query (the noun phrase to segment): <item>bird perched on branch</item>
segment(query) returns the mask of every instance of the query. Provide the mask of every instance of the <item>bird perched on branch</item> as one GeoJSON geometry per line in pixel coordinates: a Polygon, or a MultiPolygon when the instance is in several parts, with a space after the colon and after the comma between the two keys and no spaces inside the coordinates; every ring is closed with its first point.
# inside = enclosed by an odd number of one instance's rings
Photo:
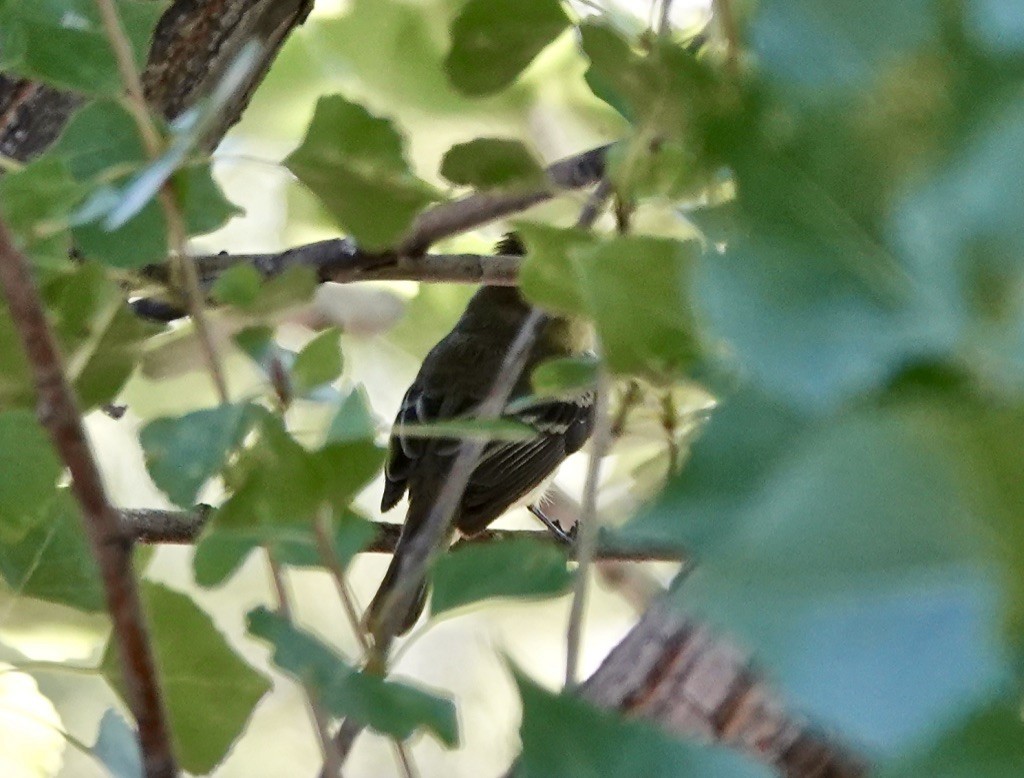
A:
{"type": "MultiPolygon", "coordinates": [[[[408,491],[410,507],[389,568],[366,614],[366,628],[376,636],[385,603],[407,573],[406,553],[423,527],[447,479],[460,447],[459,439],[404,435],[403,427],[459,418],[470,418],[490,392],[509,349],[532,309],[515,287],[484,286],[474,294],[454,328],[428,354],[402,402],[392,431],[381,510],[391,510],[408,491]]],[[[469,536],[480,532],[512,506],[526,504],[546,487],[557,466],[569,455],[581,448],[591,433],[594,420],[594,392],[585,392],[573,397],[541,400],[523,407],[522,399],[531,395],[530,376],[536,366],[547,359],[583,355],[592,346],[589,324],[572,318],[548,316],[541,325],[524,368],[513,387],[504,416],[528,426],[536,434],[526,439],[490,441],[476,463],[445,537],[449,544],[456,531],[469,536]]],[[[416,600],[400,622],[399,635],[415,624],[425,605],[427,582],[423,580],[405,584],[417,587],[416,600]]],[[[524,248],[516,235],[508,234],[496,247],[497,253],[523,255],[524,248]]]]}

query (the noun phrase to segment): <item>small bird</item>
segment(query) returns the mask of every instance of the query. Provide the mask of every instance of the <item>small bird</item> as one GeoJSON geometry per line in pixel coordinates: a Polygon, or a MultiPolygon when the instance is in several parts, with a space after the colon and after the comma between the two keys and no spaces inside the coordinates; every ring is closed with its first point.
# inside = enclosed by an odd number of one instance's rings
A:
{"type": "MultiPolygon", "coordinates": [[[[364,625],[376,637],[384,602],[406,574],[406,550],[423,527],[447,479],[459,449],[459,440],[402,435],[404,426],[471,417],[490,392],[508,350],[532,310],[516,287],[484,286],[475,293],[457,324],[427,355],[413,383],[406,392],[392,430],[381,507],[383,512],[393,508],[407,491],[410,503],[404,526],[389,567],[367,612],[364,625]]],[[[570,317],[548,316],[540,327],[522,373],[511,391],[504,417],[529,426],[536,434],[528,439],[490,441],[480,456],[452,518],[446,540],[449,544],[456,531],[469,536],[480,532],[512,506],[526,503],[545,488],[558,465],[568,456],[581,448],[593,431],[595,394],[590,390],[568,398],[544,399],[523,408],[521,400],[531,394],[530,374],[537,365],[552,358],[584,355],[592,345],[590,324],[570,317]]],[[[411,628],[425,607],[427,580],[417,582],[417,597],[400,625],[399,635],[411,628]]],[[[516,234],[509,234],[496,245],[496,253],[522,255],[525,251],[516,234]]]]}

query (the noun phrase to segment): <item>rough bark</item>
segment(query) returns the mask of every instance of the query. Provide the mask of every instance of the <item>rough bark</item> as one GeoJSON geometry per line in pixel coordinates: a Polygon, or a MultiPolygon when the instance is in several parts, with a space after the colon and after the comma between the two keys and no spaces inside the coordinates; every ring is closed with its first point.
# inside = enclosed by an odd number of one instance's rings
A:
{"type": "MultiPolygon", "coordinates": [[[[161,18],[156,29],[143,79],[146,94],[152,106],[168,119],[175,117],[207,92],[220,78],[244,43],[255,36],[264,42],[260,64],[250,72],[246,85],[222,113],[205,139],[206,148],[213,148],[237,120],[291,30],[303,21],[312,7],[312,0],[175,0],[161,18]]],[[[28,80],[0,74],[0,153],[20,161],[27,161],[43,152],[58,136],[74,112],[84,102],[80,96],[28,80]]]]}

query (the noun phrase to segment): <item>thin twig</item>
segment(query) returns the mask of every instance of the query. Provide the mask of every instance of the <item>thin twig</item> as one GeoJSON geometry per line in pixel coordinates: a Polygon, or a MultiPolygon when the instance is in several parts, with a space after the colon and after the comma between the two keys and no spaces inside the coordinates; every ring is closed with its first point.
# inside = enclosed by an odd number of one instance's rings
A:
{"type": "Polygon", "coordinates": [[[464,232],[492,221],[521,211],[552,198],[562,190],[581,189],[599,182],[605,176],[607,155],[612,143],[558,161],[547,168],[548,185],[524,192],[485,192],[475,193],[455,201],[434,206],[423,213],[416,219],[409,233],[401,243],[396,253],[403,256],[420,256],[435,242],[464,232]]]}
{"type": "MultiPolygon", "coordinates": [[[[361,649],[363,662],[369,659],[372,647],[361,623],[359,612],[353,595],[348,585],[346,574],[331,539],[331,528],[330,513],[325,509],[317,518],[314,526],[318,550],[321,560],[335,582],[335,586],[351,629],[361,649]]],[[[410,754],[405,745],[396,736],[391,740],[399,766],[405,778],[414,778],[417,773],[410,754]]]]}
{"type": "Polygon", "coordinates": [[[730,0],[713,0],[713,11],[721,26],[722,33],[726,43],[726,66],[731,76],[735,78],[739,75],[739,53],[740,49],[739,30],[735,15],[730,0]]]}
{"type": "Polygon", "coordinates": [[[660,11],[660,15],[657,32],[660,37],[668,37],[671,33],[670,17],[671,13],[672,0],[662,0],[660,11]]]}
{"type": "Polygon", "coordinates": [[[576,542],[578,565],[575,575],[572,604],[568,623],[565,682],[566,689],[570,691],[576,687],[584,613],[587,600],[590,567],[595,557],[600,526],[596,505],[601,463],[611,443],[611,420],[608,413],[608,395],[611,381],[603,369],[599,372],[595,403],[596,417],[589,462],[585,481],[576,542]]]}
{"type": "MultiPolygon", "coordinates": [[[[165,218],[169,247],[175,257],[175,263],[184,285],[189,312],[194,322],[205,361],[221,402],[228,402],[228,395],[225,377],[203,310],[204,298],[195,269],[187,258],[187,231],[172,184],[168,181],[162,186],[157,198],[165,218]]],[[[95,0],[100,13],[106,36],[111,46],[126,93],[126,102],[143,142],[148,159],[154,163],[162,154],[162,142],[146,101],[140,74],[136,67],[132,48],[113,0],[95,0]]]]}
{"type": "MultiPolygon", "coordinates": [[[[324,774],[336,778],[341,778],[342,761],[330,733],[330,718],[317,700],[315,688],[308,683],[302,681],[301,685],[305,693],[316,732],[320,741],[324,765],[324,774]]],[[[271,577],[277,597],[279,613],[289,622],[293,624],[293,612],[282,569],[276,559],[272,548],[268,544],[264,548],[271,577]]]]}
{"type": "Polygon", "coordinates": [[[148,778],[170,778],[177,773],[158,677],[132,567],[132,541],[122,533],[120,517],[109,501],[83,427],[76,398],[63,372],[61,358],[25,256],[16,248],[6,224],[0,218],[0,279],[9,309],[34,377],[38,398],[37,412],[41,424],[46,428],[72,478],[71,488],[80,506],[87,535],[102,578],[125,685],[125,699],[137,722],[145,771],[148,778]]]}

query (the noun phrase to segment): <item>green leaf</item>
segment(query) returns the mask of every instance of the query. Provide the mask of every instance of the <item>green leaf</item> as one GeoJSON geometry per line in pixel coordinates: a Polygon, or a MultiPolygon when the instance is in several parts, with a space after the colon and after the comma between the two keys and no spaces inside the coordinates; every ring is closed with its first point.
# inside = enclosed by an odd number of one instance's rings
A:
{"type": "Polygon", "coordinates": [[[110,180],[112,174],[118,176],[135,170],[146,161],[146,154],[133,117],[118,100],[94,100],[74,113],[56,142],[47,152],[46,158],[65,161],[76,181],[83,184],[97,185],[110,180]]]}
{"type": "Polygon", "coordinates": [[[557,596],[568,591],[572,576],[567,567],[565,553],[550,542],[522,538],[504,541],[463,545],[440,557],[434,567],[432,580],[431,611],[435,616],[446,611],[487,598],[496,597],[528,598],[557,596]]]}
{"type": "MultiPolygon", "coordinates": [[[[195,561],[197,579],[204,585],[216,585],[232,573],[254,547],[269,543],[307,564],[315,547],[312,534],[313,522],[326,504],[332,506],[336,514],[343,515],[355,496],[380,470],[385,454],[370,439],[348,442],[330,441],[319,451],[307,451],[294,440],[277,417],[266,414],[258,427],[259,435],[254,444],[241,453],[236,464],[225,478],[235,492],[217,511],[211,526],[197,546],[195,561]]],[[[349,547],[353,541],[346,540],[344,547],[349,547]]]]}
{"type": "MultiPolygon", "coordinates": [[[[96,5],[92,0],[67,0],[32,3],[7,0],[0,5],[0,66],[27,78],[39,79],[57,87],[89,94],[120,96],[124,87],[96,5]]],[[[120,22],[130,41],[137,69],[144,67],[154,28],[166,7],[165,3],[131,0],[115,0],[120,22]]]]}
{"type": "MultiPolygon", "coordinates": [[[[355,556],[362,551],[377,537],[378,529],[376,524],[350,511],[344,511],[334,523],[332,545],[335,557],[342,569],[346,569],[355,556]]],[[[302,538],[297,532],[295,539],[279,540],[274,542],[275,558],[282,564],[299,567],[325,567],[325,561],[322,557],[316,536],[310,528],[302,538]]]]}
{"type": "Polygon", "coordinates": [[[257,299],[262,281],[260,273],[252,266],[248,264],[239,264],[228,269],[217,277],[212,286],[210,292],[211,296],[219,303],[231,305],[246,310],[251,310],[257,299]]]}
{"type": "Polygon", "coordinates": [[[976,39],[980,39],[990,53],[997,55],[1014,54],[1024,50],[1024,19],[1015,0],[971,0],[965,5],[966,25],[976,39]]]}
{"type": "Polygon", "coordinates": [[[4,369],[0,371],[0,411],[22,407],[31,407],[35,397],[35,390],[20,338],[5,302],[0,299],[0,364],[4,364],[4,369]]]}
{"type": "MultiPolygon", "coordinates": [[[[185,595],[151,582],[143,582],[142,591],[177,755],[185,769],[193,773],[208,773],[220,763],[243,731],[256,704],[270,688],[269,681],[240,658],[217,629],[210,617],[185,595]]],[[[116,649],[110,645],[100,668],[107,681],[124,695],[116,649]]]]}
{"type": "Polygon", "coordinates": [[[520,273],[520,286],[525,296],[533,302],[547,309],[564,314],[587,314],[588,310],[581,289],[576,267],[571,260],[570,253],[577,249],[595,244],[596,240],[590,233],[581,230],[558,228],[540,224],[516,223],[516,229],[528,248],[520,273]]]}
{"type": "MultiPolygon", "coordinates": [[[[196,582],[203,587],[218,586],[234,573],[252,551],[264,544],[264,534],[259,530],[222,530],[215,528],[203,533],[202,539],[198,544],[192,561],[196,582]]],[[[278,561],[283,564],[299,567],[323,567],[324,563],[313,527],[311,523],[276,530],[270,544],[278,561]]],[[[334,553],[343,568],[377,536],[377,528],[375,524],[349,511],[344,511],[334,525],[333,534],[334,553]]]]}
{"type": "Polygon", "coordinates": [[[511,85],[532,60],[569,26],[570,21],[558,0],[468,0],[451,25],[451,47],[444,63],[444,69],[453,86],[466,95],[481,96],[495,93],[511,85]]]}
{"type": "Polygon", "coordinates": [[[45,287],[45,297],[55,316],[54,326],[65,355],[65,372],[73,384],[83,409],[88,410],[113,400],[136,368],[149,338],[160,329],[133,314],[116,283],[107,278],[103,266],[87,261],[73,272],[56,277],[45,287]]]}
{"type": "Polygon", "coordinates": [[[436,197],[431,188],[411,173],[404,155],[402,138],[389,121],[375,117],[360,106],[337,95],[320,98],[302,144],[285,160],[285,164],[320,200],[340,226],[352,235],[361,246],[370,250],[387,248],[398,240],[421,209],[436,197]]]}
{"type": "Polygon", "coordinates": [[[69,490],[61,489],[41,510],[41,521],[15,543],[0,543],[0,573],[11,588],[21,595],[58,603],[87,612],[100,612],[106,609],[105,595],[90,546],[85,536],[78,507],[69,490]]]}
{"type": "Polygon", "coordinates": [[[450,747],[458,744],[458,729],[454,706],[451,702],[410,686],[356,671],[333,651],[311,635],[294,627],[287,619],[264,608],[259,608],[249,612],[247,620],[250,633],[271,643],[274,647],[273,663],[318,690],[318,700],[337,716],[351,717],[382,733],[404,740],[419,728],[425,728],[450,747]]]}
{"type": "Polygon", "coordinates": [[[702,563],[676,595],[687,610],[726,628],[752,647],[801,709],[881,753],[891,754],[924,735],[938,720],[1005,683],[1009,668],[999,638],[1006,598],[1000,591],[999,558],[977,495],[979,474],[987,471],[963,442],[972,424],[952,411],[962,402],[912,395],[878,405],[866,403],[841,415],[815,420],[760,395],[744,396],[720,426],[713,415],[705,436],[696,443],[688,469],[655,506],[646,523],[666,538],[672,535],[702,563]]]}
{"type": "Polygon", "coordinates": [[[574,696],[550,694],[516,671],[515,678],[524,707],[521,727],[522,753],[515,775],[524,778],[539,778],[549,776],[583,776],[615,778],[630,776],[649,778],[674,778],[682,775],[727,776],[731,778],[766,777],[770,774],[767,768],[752,763],[735,754],[703,748],[670,736],[650,724],[635,720],[627,721],[608,711],[601,710],[574,696]]]}
{"type": "Polygon", "coordinates": [[[5,173],[0,179],[0,210],[7,225],[14,235],[16,245],[38,268],[57,269],[67,266],[71,240],[68,228],[68,213],[76,205],[86,192],[85,188],[75,183],[67,166],[63,161],[46,156],[32,162],[19,171],[5,173]]]}
{"type": "Polygon", "coordinates": [[[881,778],[917,778],[921,776],[940,776],[944,778],[1010,778],[1017,775],[1024,760],[1024,731],[1017,702],[1013,700],[999,700],[989,705],[977,708],[961,716],[926,747],[912,750],[910,754],[895,760],[878,772],[881,778]]]}
{"type": "Polygon", "coordinates": [[[57,479],[63,470],[47,435],[40,426],[34,414],[27,410],[0,411],[0,541],[11,542],[24,538],[27,532],[45,518],[48,506],[55,493],[57,479]]]}
{"type": "Polygon", "coordinates": [[[518,441],[536,438],[536,431],[527,424],[508,418],[486,419],[467,419],[446,419],[422,424],[406,423],[401,426],[403,436],[414,438],[472,439],[485,440],[518,441]]]}
{"type": "Polygon", "coordinates": [[[940,28],[941,15],[931,0],[908,0],[895,6],[882,0],[867,0],[853,4],[837,0],[766,0],[760,4],[751,28],[751,39],[762,68],[784,86],[803,91],[816,98],[831,92],[864,86],[886,65],[898,58],[911,56],[915,50],[936,39],[940,28]]]}
{"type": "Polygon", "coordinates": [[[328,429],[326,439],[327,444],[340,443],[364,440],[373,440],[377,433],[377,420],[373,412],[365,388],[361,385],[357,385],[344,397],[328,429]]]}
{"type": "Polygon", "coordinates": [[[616,373],[638,374],[659,378],[676,377],[697,361],[702,349],[692,304],[692,281],[699,249],[696,244],[648,237],[618,237],[589,248],[573,250],[571,256],[583,280],[582,287],[590,313],[594,320],[609,368],[616,373]],[[643,327],[637,327],[637,302],[642,306],[643,327]]]}
{"type": "Polygon", "coordinates": [[[446,152],[441,165],[441,175],[453,183],[482,189],[493,188],[537,187],[545,184],[546,176],[543,167],[533,154],[519,141],[495,138],[478,138],[469,142],[455,145],[446,152]]]}
{"type": "Polygon", "coordinates": [[[112,778],[139,778],[144,775],[142,755],[139,745],[138,735],[114,709],[108,709],[102,716],[96,742],[90,752],[109,772],[112,778]]]}
{"type": "MultiPolygon", "coordinates": [[[[116,268],[134,268],[165,261],[168,255],[168,239],[164,215],[159,202],[150,201],[125,223],[114,229],[108,229],[103,220],[107,213],[121,201],[114,189],[114,195],[105,195],[104,206],[89,210],[90,222],[76,225],[72,231],[77,246],[88,256],[116,268]]],[[[210,232],[222,226],[232,216],[239,213],[239,209],[227,200],[212,176],[210,163],[191,165],[177,171],[172,179],[177,205],[185,221],[188,235],[193,236],[210,232]]],[[[124,175],[117,178],[116,185],[124,184],[131,176],[124,175]]],[[[139,166],[145,165],[145,160],[139,160],[139,166]]]]}
{"type": "Polygon", "coordinates": [[[582,357],[566,357],[547,360],[536,367],[530,377],[534,393],[540,397],[564,398],[577,396],[589,390],[593,390],[596,385],[598,363],[595,357],[593,355],[582,357]]]}
{"type": "Polygon", "coordinates": [[[248,403],[222,405],[189,413],[183,416],[156,419],[146,424],[141,431],[140,439],[149,472],[155,483],[178,506],[192,506],[201,487],[221,470],[230,455],[241,443],[259,417],[256,407],[248,403]]]}
{"type": "Polygon", "coordinates": [[[291,369],[294,392],[299,396],[304,396],[321,385],[332,382],[338,378],[343,367],[340,340],[340,331],[336,328],[328,328],[309,341],[297,355],[291,369]]]}

